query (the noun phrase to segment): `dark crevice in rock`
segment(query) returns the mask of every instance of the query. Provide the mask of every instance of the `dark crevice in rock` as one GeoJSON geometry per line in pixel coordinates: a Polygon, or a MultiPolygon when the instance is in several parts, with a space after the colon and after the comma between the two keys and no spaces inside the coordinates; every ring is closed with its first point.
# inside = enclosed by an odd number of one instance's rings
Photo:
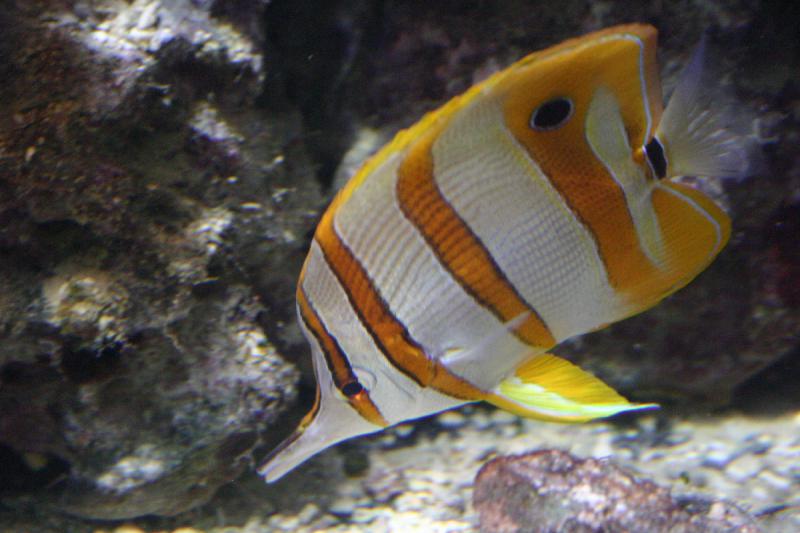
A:
{"type": "Polygon", "coordinates": [[[374,5],[380,5],[360,0],[338,0],[321,3],[315,0],[278,0],[271,3],[265,13],[267,37],[274,51],[281,71],[280,77],[287,97],[302,110],[305,127],[304,141],[308,146],[317,165],[317,174],[324,185],[330,186],[339,161],[353,139],[352,117],[343,105],[347,100],[345,92],[352,89],[347,82],[348,75],[354,67],[361,50],[363,28],[374,24],[374,5]]]}
{"type": "Polygon", "coordinates": [[[754,375],[738,386],[732,395],[732,407],[753,415],[777,415],[783,413],[796,411],[800,406],[800,388],[798,384],[800,380],[800,346],[771,365],[754,375]]]}
{"type": "Polygon", "coordinates": [[[68,379],[75,383],[83,384],[109,378],[114,375],[122,356],[124,342],[112,341],[97,348],[76,346],[69,342],[64,345],[61,354],[61,368],[68,379]]]}
{"type": "Polygon", "coordinates": [[[0,444],[0,472],[2,472],[2,483],[0,483],[0,496],[6,496],[27,493],[39,490],[45,489],[59,479],[68,474],[70,465],[65,461],[55,456],[29,453],[21,454],[7,446],[0,444]]]}

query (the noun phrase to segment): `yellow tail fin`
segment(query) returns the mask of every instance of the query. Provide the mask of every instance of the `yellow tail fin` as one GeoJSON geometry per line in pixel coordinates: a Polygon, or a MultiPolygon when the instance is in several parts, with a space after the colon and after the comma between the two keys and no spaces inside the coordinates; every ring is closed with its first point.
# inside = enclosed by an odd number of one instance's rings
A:
{"type": "Polygon", "coordinates": [[[630,402],[600,380],[566,360],[551,354],[543,354],[533,358],[519,367],[513,376],[500,383],[486,401],[512,413],[527,417],[560,422],[579,422],[613,415],[624,411],[657,408],[657,404],[635,404],[630,402]]]}

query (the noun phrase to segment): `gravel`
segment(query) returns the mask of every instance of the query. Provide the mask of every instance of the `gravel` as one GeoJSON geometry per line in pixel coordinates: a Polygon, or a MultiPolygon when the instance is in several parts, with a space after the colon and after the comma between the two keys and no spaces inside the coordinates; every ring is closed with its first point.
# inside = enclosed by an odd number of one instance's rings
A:
{"type": "MultiPolygon", "coordinates": [[[[800,411],[772,417],[755,417],[734,413],[677,420],[667,424],[656,415],[643,416],[623,426],[604,422],[580,425],[559,425],[519,419],[507,413],[472,405],[459,411],[443,413],[431,421],[404,426],[362,441],[360,453],[367,453],[370,467],[358,477],[345,477],[328,488],[336,493],[327,508],[315,507],[253,519],[249,526],[271,531],[332,532],[369,531],[373,532],[420,531],[432,532],[475,531],[478,517],[471,503],[474,477],[481,466],[491,457],[547,449],[561,449],[580,457],[609,457],[614,463],[667,489],[676,497],[728,502],[755,516],[765,531],[800,531],[800,466],[800,411]]],[[[343,450],[333,449],[319,460],[342,455],[343,450]]],[[[303,468],[291,478],[306,476],[303,468]]]]}

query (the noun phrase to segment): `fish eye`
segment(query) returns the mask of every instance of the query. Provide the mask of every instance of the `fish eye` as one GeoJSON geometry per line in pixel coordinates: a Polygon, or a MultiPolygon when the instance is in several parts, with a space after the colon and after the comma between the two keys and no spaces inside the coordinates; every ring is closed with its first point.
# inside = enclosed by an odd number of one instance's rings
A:
{"type": "Polygon", "coordinates": [[[656,178],[662,179],[666,176],[667,166],[668,163],[666,157],[663,146],[657,138],[653,137],[651,141],[647,143],[644,149],[648,163],[656,178]]]}
{"type": "Polygon", "coordinates": [[[345,396],[349,398],[353,397],[357,395],[363,391],[363,386],[357,381],[352,381],[345,384],[342,388],[342,392],[345,396]]]}
{"type": "Polygon", "coordinates": [[[532,129],[539,131],[547,131],[556,129],[563,125],[571,117],[574,107],[572,101],[566,98],[560,97],[548,101],[542,104],[533,111],[529,122],[532,129]]]}

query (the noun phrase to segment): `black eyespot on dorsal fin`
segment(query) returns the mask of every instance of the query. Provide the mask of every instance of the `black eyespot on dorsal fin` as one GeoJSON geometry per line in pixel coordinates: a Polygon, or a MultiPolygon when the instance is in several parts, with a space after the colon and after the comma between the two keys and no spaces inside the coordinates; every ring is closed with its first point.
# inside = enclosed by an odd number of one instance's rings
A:
{"type": "Polygon", "coordinates": [[[658,179],[662,179],[666,176],[667,166],[667,161],[663,146],[657,138],[653,137],[644,148],[648,163],[654,175],[658,179]]]}

